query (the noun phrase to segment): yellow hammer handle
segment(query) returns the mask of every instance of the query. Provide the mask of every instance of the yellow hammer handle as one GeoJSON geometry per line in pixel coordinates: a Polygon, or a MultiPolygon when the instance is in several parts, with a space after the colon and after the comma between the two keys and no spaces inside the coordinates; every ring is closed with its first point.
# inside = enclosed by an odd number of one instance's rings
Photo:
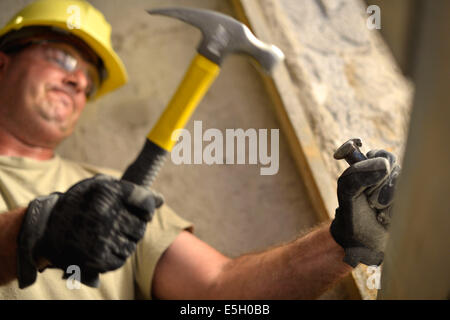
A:
{"type": "Polygon", "coordinates": [[[202,98],[213,82],[218,75],[220,70],[219,66],[203,56],[197,53],[176,92],[156,124],[147,136],[148,140],[156,144],[160,147],[170,152],[177,141],[178,136],[172,139],[172,135],[175,130],[184,128],[187,122],[202,98]]]}

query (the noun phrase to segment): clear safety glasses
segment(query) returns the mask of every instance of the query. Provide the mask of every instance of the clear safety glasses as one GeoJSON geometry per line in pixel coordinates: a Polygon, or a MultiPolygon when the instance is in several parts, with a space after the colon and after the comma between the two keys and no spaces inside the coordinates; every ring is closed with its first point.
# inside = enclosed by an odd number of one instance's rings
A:
{"type": "Polygon", "coordinates": [[[83,60],[81,56],[72,52],[69,45],[61,41],[43,40],[38,40],[36,41],[30,41],[14,47],[6,51],[10,52],[17,51],[24,49],[25,47],[36,46],[40,47],[43,51],[42,51],[44,59],[69,73],[73,73],[79,70],[82,71],[88,80],[88,84],[85,91],[86,97],[89,99],[95,95],[101,83],[101,77],[98,68],[93,64],[83,60]]]}

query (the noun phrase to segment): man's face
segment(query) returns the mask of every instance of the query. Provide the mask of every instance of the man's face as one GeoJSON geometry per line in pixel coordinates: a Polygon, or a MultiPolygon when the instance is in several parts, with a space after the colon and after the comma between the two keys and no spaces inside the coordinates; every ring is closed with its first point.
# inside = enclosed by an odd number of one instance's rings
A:
{"type": "Polygon", "coordinates": [[[45,43],[32,45],[13,55],[6,55],[0,52],[0,115],[0,125],[11,132],[25,144],[48,148],[53,148],[72,133],[79,117],[86,104],[86,93],[92,84],[91,77],[88,76],[88,64],[74,48],[67,44],[61,43],[45,43]],[[65,64],[77,63],[77,68],[70,72],[62,66],[65,64]]]}

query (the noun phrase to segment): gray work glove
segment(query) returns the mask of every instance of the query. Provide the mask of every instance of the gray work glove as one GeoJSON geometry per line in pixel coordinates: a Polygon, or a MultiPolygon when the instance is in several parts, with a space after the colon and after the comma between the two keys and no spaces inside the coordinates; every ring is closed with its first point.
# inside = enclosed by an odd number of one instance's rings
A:
{"type": "Polygon", "coordinates": [[[354,267],[361,263],[368,265],[380,265],[384,257],[384,251],[388,236],[388,229],[391,217],[391,211],[396,182],[400,169],[393,154],[383,150],[374,150],[367,153],[368,159],[355,163],[345,170],[338,180],[338,190],[337,190],[339,206],[336,210],[335,218],[331,224],[330,231],[335,241],[343,247],[345,251],[344,262],[354,267]]]}
{"type": "Polygon", "coordinates": [[[50,262],[51,266],[66,271],[68,266],[77,265],[81,271],[81,282],[94,288],[99,285],[98,274],[114,270],[122,266],[126,260],[135,250],[137,242],[144,236],[147,223],[152,218],[155,208],[159,208],[163,203],[162,197],[145,188],[126,181],[116,179],[103,175],[98,175],[92,178],[84,180],[74,185],[66,193],[53,193],[48,196],[35,198],[28,206],[18,238],[18,279],[20,288],[24,288],[34,283],[37,275],[38,261],[43,258],[50,262]]]}

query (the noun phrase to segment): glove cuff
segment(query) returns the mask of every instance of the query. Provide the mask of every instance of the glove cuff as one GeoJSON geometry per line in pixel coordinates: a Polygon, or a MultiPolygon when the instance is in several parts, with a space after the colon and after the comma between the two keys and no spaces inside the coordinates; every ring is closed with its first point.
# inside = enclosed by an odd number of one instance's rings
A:
{"type": "MultiPolygon", "coordinates": [[[[350,230],[345,229],[341,224],[341,219],[337,219],[335,218],[332,222],[330,228],[330,233],[335,241],[337,243],[344,249],[345,253],[343,261],[349,265],[354,268],[360,263],[367,265],[380,265],[384,258],[384,252],[378,252],[365,246],[360,242],[350,237],[350,230]]],[[[336,218],[339,214],[339,207],[336,210],[336,218]]]]}
{"type": "Polygon", "coordinates": [[[363,247],[350,247],[345,249],[345,255],[343,261],[348,264],[354,268],[360,263],[370,266],[374,265],[379,266],[382,262],[384,258],[384,252],[377,252],[367,248],[363,247]]]}
{"type": "Polygon", "coordinates": [[[345,229],[341,222],[339,221],[342,219],[338,219],[339,212],[339,208],[337,208],[335,212],[335,218],[332,222],[330,226],[330,230],[329,230],[332,237],[335,241],[337,243],[344,249],[349,246],[348,245],[348,240],[344,239],[343,240],[342,234],[345,234],[345,229]]]}
{"type": "Polygon", "coordinates": [[[38,267],[35,260],[35,251],[37,244],[43,235],[51,212],[59,197],[59,193],[54,193],[48,196],[39,197],[32,201],[27,208],[21,228],[18,237],[17,262],[17,274],[19,286],[20,289],[26,288],[36,281],[38,267]]]}

